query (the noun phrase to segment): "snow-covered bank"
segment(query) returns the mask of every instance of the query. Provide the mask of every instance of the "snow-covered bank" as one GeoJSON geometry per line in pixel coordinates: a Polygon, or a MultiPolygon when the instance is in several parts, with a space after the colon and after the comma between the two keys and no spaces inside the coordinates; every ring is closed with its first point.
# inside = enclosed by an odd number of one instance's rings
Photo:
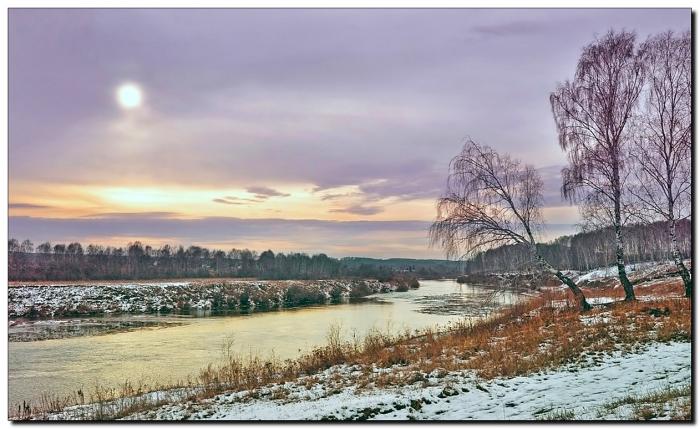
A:
{"type": "Polygon", "coordinates": [[[318,304],[350,297],[359,297],[397,290],[397,284],[372,280],[313,280],[283,281],[227,280],[200,282],[195,281],[179,282],[137,282],[121,284],[97,283],[86,285],[27,285],[8,288],[9,317],[53,317],[94,315],[108,313],[155,313],[188,312],[192,310],[231,311],[259,311],[301,305],[318,304]]]}
{"type": "MultiPolygon", "coordinates": [[[[634,283],[643,280],[649,280],[676,275],[677,269],[673,261],[651,261],[624,265],[625,269],[630,280],[634,283]]],[[[579,285],[595,284],[597,282],[618,278],[618,269],[616,265],[612,266],[599,268],[577,274],[573,272],[575,282],[579,285]]],[[[685,260],[684,264],[691,269],[692,260],[685,260]]]]}
{"type": "MultiPolygon", "coordinates": [[[[630,418],[629,408],[605,406],[632,394],[644,394],[667,387],[690,384],[691,366],[691,344],[686,342],[653,343],[640,351],[632,353],[615,352],[609,355],[590,357],[589,364],[582,367],[578,364],[527,376],[482,381],[469,372],[446,372],[434,371],[424,379],[400,388],[391,388],[347,386],[340,388],[331,381],[340,377],[351,377],[357,368],[350,366],[333,367],[314,377],[306,377],[282,386],[269,386],[252,395],[245,392],[223,394],[202,402],[171,405],[127,417],[133,419],[288,420],[357,419],[395,420],[416,419],[463,420],[526,420],[558,417],[565,413],[571,418],[587,420],[630,418]]],[[[663,419],[670,415],[658,415],[663,419]]]]}

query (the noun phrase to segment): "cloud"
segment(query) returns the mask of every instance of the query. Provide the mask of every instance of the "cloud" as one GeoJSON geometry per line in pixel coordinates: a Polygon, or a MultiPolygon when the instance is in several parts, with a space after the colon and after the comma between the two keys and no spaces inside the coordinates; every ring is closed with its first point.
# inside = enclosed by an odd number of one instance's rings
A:
{"type": "MultiPolygon", "coordinates": [[[[547,96],[557,82],[571,76],[581,47],[610,27],[636,29],[640,39],[653,32],[690,29],[690,9],[531,10],[527,9],[354,10],[84,9],[15,9],[8,11],[9,54],[9,184],[66,185],[184,187],[223,189],[205,200],[228,205],[253,204],[285,195],[282,191],[261,186],[249,187],[250,199],[226,197],[224,189],[244,189],[252,183],[301,185],[325,190],[339,208],[367,215],[393,200],[433,199],[443,191],[449,160],[459,152],[465,135],[541,167],[566,162],[558,144],[547,96]],[[126,78],[144,88],[145,108],[126,114],[118,108],[110,94],[126,78]],[[332,196],[346,185],[362,195],[332,196]]],[[[545,192],[548,204],[561,204],[555,191],[545,192]]],[[[54,202],[50,190],[38,196],[54,202]]]]}
{"type": "Polygon", "coordinates": [[[542,191],[544,203],[545,206],[551,207],[566,206],[571,205],[563,199],[561,192],[562,181],[561,172],[564,165],[551,165],[553,166],[542,167],[537,169],[543,182],[543,187],[542,191]]]}
{"type": "Polygon", "coordinates": [[[380,213],[385,210],[381,207],[377,206],[369,206],[358,204],[346,207],[334,209],[329,210],[332,212],[345,213],[364,215],[372,215],[380,213]]]}
{"type": "Polygon", "coordinates": [[[9,203],[7,208],[14,209],[41,209],[52,208],[50,207],[52,206],[27,203],[9,203]]]}
{"type": "Polygon", "coordinates": [[[540,21],[528,21],[520,20],[518,21],[512,21],[487,25],[477,25],[473,27],[473,31],[478,34],[492,36],[519,36],[536,33],[543,33],[547,32],[548,23],[540,21]]]}
{"type": "Polygon", "coordinates": [[[369,198],[379,199],[388,198],[396,198],[402,200],[427,199],[434,199],[438,197],[443,189],[447,173],[447,169],[440,171],[436,166],[428,164],[424,162],[414,161],[415,162],[405,163],[402,169],[397,172],[391,177],[381,179],[359,185],[359,189],[369,198]]]}
{"type": "Polygon", "coordinates": [[[255,197],[259,199],[265,199],[271,197],[287,197],[291,194],[281,192],[271,188],[262,186],[254,186],[252,187],[248,187],[246,190],[248,193],[255,194],[255,197]]]}
{"type": "Polygon", "coordinates": [[[245,203],[227,199],[228,197],[226,198],[215,198],[211,201],[223,204],[234,205],[242,205],[245,203]]]}
{"type": "Polygon", "coordinates": [[[94,213],[81,216],[83,218],[100,218],[123,219],[135,218],[138,219],[161,219],[177,217],[181,215],[180,213],[167,211],[153,211],[149,212],[112,212],[94,213]]]}
{"type": "Polygon", "coordinates": [[[368,215],[378,213],[384,210],[382,206],[398,201],[436,199],[440,194],[445,183],[446,167],[444,172],[432,165],[420,160],[414,160],[409,162],[398,163],[387,168],[382,177],[350,185],[358,191],[350,191],[342,192],[347,185],[327,188],[318,186],[314,189],[314,193],[320,193],[320,199],[324,201],[331,201],[344,202],[347,207],[330,210],[336,212],[368,215]]]}
{"type": "MultiPolygon", "coordinates": [[[[322,201],[326,201],[342,199],[355,197],[362,196],[362,193],[358,192],[346,192],[344,193],[331,193],[322,195],[320,198],[322,201]]],[[[314,192],[322,191],[323,190],[315,187],[314,192]]]]}
{"type": "Polygon", "coordinates": [[[247,198],[232,196],[226,196],[219,198],[215,198],[211,201],[221,204],[236,205],[244,205],[262,203],[272,197],[287,197],[291,194],[280,192],[268,187],[250,187],[245,191],[249,193],[254,194],[252,198],[247,198]]]}
{"type": "MultiPolygon", "coordinates": [[[[45,241],[58,242],[78,241],[84,244],[106,244],[120,246],[140,238],[146,244],[202,245],[212,248],[249,248],[260,251],[271,248],[276,251],[318,253],[323,252],[335,257],[350,256],[433,258],[445,258],[442,249],[428,247],[427,232],[431,222],[413,220],[405,221],[346,221],[267,219],[245,219],[230,217],[209,217],[197,219],[180,219],[167,216],[160,218],[151,214],[143,215],[124,213],[112,217],[59,219],[22,216],[9,216],[8,221],[10,238],[29,239],[36,243],[45,241]]],[[[575,232],[575,226],[570,224],[548,224],[543,232],[543,239],[548,240],[562,234],[575,232]]]]}
{"type": "Polygon", "coordinates": [[[268,219],[245,219],[229,217],[209,217],[197,219],[181,219],[169,217],[139,216],[131,214],[110,217],[60,219],[22,216],[9,216],[9,236],[41,242],[48,240],[54,242],[113,243],[116,236],[125,242],[146,238],[155,242],[165,240],[171,244],[204,245],[211,247],[247,247],[259,250],[273,248],[277,251],[302,251],[310,253],[324,252],[334,256],[346,256],[361,255],[383,257],[441,257],[441,250],[428,248],[427,231],[430,223],[422,221],[343,221],[268,219]]]}

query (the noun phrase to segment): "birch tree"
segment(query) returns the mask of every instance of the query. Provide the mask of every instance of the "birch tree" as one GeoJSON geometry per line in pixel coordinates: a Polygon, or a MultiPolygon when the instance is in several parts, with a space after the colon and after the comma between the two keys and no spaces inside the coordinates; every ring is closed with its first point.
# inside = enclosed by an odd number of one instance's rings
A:
{"type": "Polygon", "coordinates": [[[542,204],[542,180],[532,166],[523,164],[507,155],[499,154],[490,148],[469,140],[459,155],[452,159],[445,194],[437,201],[437,217],[430,229],[431,244],[443,247],[449,256],[472,256],[480,251],[507,244],[521,244],[529,249],[532,260],[544,270],[554,275],[572,291],[580,309],[589,310],[590,306],[580,288],[568,277],[542,257],[538,250],[535,237],[542,224],[540,208],[542,204]]]}
{"type": "Polygon", "coordinates": [[[644,60],[646,81],[644,92],[642,111],[638,118],[638,133],[634,139],[633,156],[635,162],[634,175],[637,181],[631,191],[640,202],[640,216],[643,221],[650,222],[660,219],[667,223],[672,257],[684,283],[686,296],[691,296],[692,282],[690,273],[682,259],[675,226],[679,220],[691,217],[691,124],[692,120],[691,101],[691,41],[689,32],[676,36],[671,32],[665,32],[646,41],[641,48],[644,60]]]}
{"type": "Polygon", "coordinates": [[[625,188],[629,174],[629,125],[636,107],[643,82],[643,71],[642,56],[635,48],[635,34],[623,31],[618,33],[612,31],[585,47],[578,62],[574,79],[559,85],[549,98],[558,132],[560,146],[568,154],[568,166],[562,170],[562,194],[571,202],[580,204],[584,218],[598,227],[612,225],[615,234],[616,258],[619,279],[625,291],[625,300],[635,300],[633,287],[627,276],[625,268],[623,226],[629,219],[629,199],[625,188]]]}

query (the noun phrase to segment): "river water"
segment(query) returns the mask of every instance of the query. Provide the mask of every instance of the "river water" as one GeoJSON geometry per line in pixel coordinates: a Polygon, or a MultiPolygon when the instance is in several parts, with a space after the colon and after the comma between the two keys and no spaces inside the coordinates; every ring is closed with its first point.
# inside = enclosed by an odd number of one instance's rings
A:
{"type": "Polygon", "coordinates": [[[308,307],[246,315],[203,317],[183,317],[163,316],[166,320],[176,319],[183,323],[177,326],[108,334],[28,342],[9,342],[9,405],[14,406],[24,400],[37,403],[43,392],[64,395],[82,388],[87,394],[98,383],[102,386],[117,386],[125,380],[168,383],[196,376],[200,368],[222,357],[224,344],[232,343],[234,351],[283,358],[292,358],[325,342],[331,325],[339,326],[344,336],[349,339],[354,334],[362,336],[373,328],[385,331],[414,330],[434,326],[443,326],[466,317],[472,319],[483,317],[494,308],[510,304],[519,298],[509,293],[494,294],[477,286],[461,285],[451,280],[436,281],[421,281],[420,289],[376,295],[351,303],[308,307]]]}

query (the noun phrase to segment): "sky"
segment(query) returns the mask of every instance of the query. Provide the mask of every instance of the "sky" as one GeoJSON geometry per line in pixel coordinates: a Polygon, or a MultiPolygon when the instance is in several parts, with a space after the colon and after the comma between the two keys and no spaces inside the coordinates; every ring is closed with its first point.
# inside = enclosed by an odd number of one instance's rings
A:
{"type": "Polygon", "coordinates": [[[270,9],[9,9],[9,233],[20,240],[92,243],[121,246],[138,239],[153,246],[165,244],[199,245],[212,248],[320,252],[335,256],[443,258],[441,249],[428,247],[427,229],[436,214],[435,201],[444,189],[449,163],[469,137],[538,167],[545,183],[545,240],[577,230],[578,210],[560,199],[560,171],[567,159],[559,148],[548,99],[556,84],[572,77],[582,47],[610,29],[635,30],[640,40],[663,30],[690,30],[690,9],[270,9]]]}

